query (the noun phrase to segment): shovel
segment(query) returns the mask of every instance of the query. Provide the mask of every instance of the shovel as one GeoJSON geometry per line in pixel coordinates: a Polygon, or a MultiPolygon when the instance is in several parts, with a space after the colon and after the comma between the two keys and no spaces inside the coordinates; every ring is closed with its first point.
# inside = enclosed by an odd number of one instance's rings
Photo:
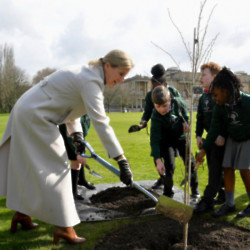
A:
{"type": "Polygon", "coordinates": [[[103,178],[101,175],[96,172],[90,169],[92,168],[88,167],[90,166],[86,164],[87,165],[81,165],[84,167],[88,169],[89,173],[90,174],[95,176],[99,178],[103,178]]]}
{"type": "Polygon", "coordinates": [[[141,125],[133,125],[129,128],[128,132],[130,133],[139,131],[145,127],[141,125]]]}
{"type": "MultiPolygon", "coordinates": [[[[181,223],[186,223],[191,219],[193,212],[193,208],[180,202],[174,200],[168,197],[161,195],[158,199],[145,189],[136,183],[132,181],[131,186],[137,189],[153,200],[156,204],[156,212],[161,213],[167,217],[175,220],[181,223]]],[[[87,158],[92,158],[99,162],[99,163],[119,177],[120,175],[120,171],[109,163],[97,155],[92,148],[89,143],[83,140],[82,142],[83,142],[86,147],[90,152],[91,155],[89,155],[81,154],[82,157],[87,158]]]]}

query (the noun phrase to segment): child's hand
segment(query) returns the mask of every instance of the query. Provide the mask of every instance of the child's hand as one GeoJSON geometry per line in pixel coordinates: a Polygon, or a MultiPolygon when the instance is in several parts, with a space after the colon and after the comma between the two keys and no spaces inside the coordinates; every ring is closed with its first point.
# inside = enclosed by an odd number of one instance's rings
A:
{"type": "Polygon", "coordinates": [[[157,171],[158,171],[160,175],[164,175],[165,171],[165,167],[162,161],[160,160],[162,159],[156,159],[156,165],[157,171]]]}
{"type": "Polygon", "coordinates": [[[197,136],[196,139],[197,141],[197,145],[200,150],[203,144],[203,141],[201,137],[197,136]]]}
{"type": "Polygon", "coordinates": [[[199,152],[196,156],[196,163],[199,163],[197,162],[202,163],[204,161],[204,157],[206,153],[204,149],[201,149],[200,154],[199,152]]]}
{"type": "Polygon", "coordinates": [[[188,132],[189,128],[187,122],[184,122],[183,125],[183,131],[184,133],[188,132]]]}
{"type": "Polygon", "coordinates": [[[81,164],[76,160],[71,160],[70,168],[74,170],[80,170],[81,166],[81,164]]]}
{"type": "Polygon", "coordinates": [[[79,155],[77,155],[77,161],[80,165],[81,164],[85,166],[86,164],[86,158],[83,157],[79,155]]]}
{"type": "Polygon", "coordinates": [[[142,120],[140,123],[141,127],[143,128],[147,126],[147,121],[142,120]]]}
{"type": "Polygon", "coordinates": [[[216,145],[219,146],[223,146],[225,143],[225,138],[219,135],[216,139],[215,142],[216,145]]]}

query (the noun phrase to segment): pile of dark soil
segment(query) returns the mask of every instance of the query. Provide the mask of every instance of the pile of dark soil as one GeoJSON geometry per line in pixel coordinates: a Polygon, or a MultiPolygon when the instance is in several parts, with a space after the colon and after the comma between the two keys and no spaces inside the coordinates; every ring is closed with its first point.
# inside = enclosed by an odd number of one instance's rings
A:
{"type": "MultiPolygon", "coordinates": [[[[97,207],[123,212],[129,215],[138,214],[142,212],[145,209],[153,207],[156,205],[154,201],[148,197],[147,197],[141,192],[134,188],[126,187],[112,187],[100,192],[96,194],[91,197],[90,198],[91,203],[95,205],[97,207]]],[[[150,189],[150,191],[154,196],[158,196],[158,193],[153,193],[150,189]]]]}
{"type": "MultiPolygon", "coordinates": [[[[99,250],[114,249],[125,250],[130,249],[134,250],[143,249],[153,249],[157,250],[176,249],[183,249],[183,225],[173,220],[167,218],[161,215],[158,215],[153,218],[149,218],[145,221],[141,222],[137,221],[108,234],[95,245],[94,249],[99,250]]],[[[205,220],[199,217],[193,216],[189,223],[188,236],[188,249],[250,249],[250,231],[242,229],[218,220],[205,220]]],[[[108,209],[120,211],[127,213],[129,215],[139,213],[146,208],[152,207],[156,206],[154,202],[139,191],[133,188],[114,187],[105,190],[95,195],[90,198],[91,202],[96,206],[108,209]]],[[[153,195],[158,196],[154,192],[153,195]]]]}
{"type": "MultiPolygon", "coordinates": [[[[134,223],[123,227],[118,230],[108,234],[95,245],[94,249],[97,250],[116,249],[123,250],[132,249],[130,250],[147,249],[163,250],[170,249],[183,249],[183,225],[178,223],[177,222],[162,216],[156,216],[155,218],[147,221],[134,223]]],[[[250,231],[238,228],[217,220],[205,220],[198,217],[194,217],[189,221],[188,249],[246,249],[250,249],[250,231]]]]}

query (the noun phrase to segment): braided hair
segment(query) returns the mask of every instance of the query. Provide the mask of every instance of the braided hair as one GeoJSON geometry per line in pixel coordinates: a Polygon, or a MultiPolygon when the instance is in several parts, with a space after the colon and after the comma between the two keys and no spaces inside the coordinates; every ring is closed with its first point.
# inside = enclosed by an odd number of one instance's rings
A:
{"type": "Polygon", "coordinates": [[[222,89],[226,89],[228,92],[228,97],[229,103],[234,103],[239,101],[240,97],[240,89],[242,86],[240,79],[231,71],[228,68],[224,67],[223,68],[216,76],[212,82],[210,86],[210,89],[212,93],[214,89],[215,88],[222,89]]]}

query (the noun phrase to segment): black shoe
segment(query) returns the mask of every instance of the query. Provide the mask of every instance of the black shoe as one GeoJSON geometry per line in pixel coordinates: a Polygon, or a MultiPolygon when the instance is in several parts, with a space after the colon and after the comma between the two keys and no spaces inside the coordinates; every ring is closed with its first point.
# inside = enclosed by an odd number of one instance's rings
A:
{"type": "Polygon", "coordinates": [[[212,211],[213,209],[213,204],[209,204],[203,199],[202,198],[196,206],[194,210],[195,215],[196,214],[199,214],[212,211]]]}
{"type": "Polygon", "coordinates": [[[174,194],[174,192],[168,193],[164,192],[163,195],[169,197],[169,198],[173,198],[174,194]]]}
{"type": "Polygon", "coordinates": [[[244,210],[240,211],[237,215],[237,217],[241,218],[246,217],[250,217],[250,203],[244,210]]]}
{"type": "Polygon", "coordinates": [[[92,183],[88,182],[85,178],[85,173],[84,166],[81,166],[80,172],[79,175],[78,185],[83,186],[84,186],[88,189],[90,190],[94,190],[96,188],[92,183]]]}
{"type": "Polygon", "coordinates": [[[84,200],[84,196],[83,198],[82,196],[78,194],[74,194],[73,196],[75,200],[79,200],[83,201],[84,200]]]}
{"type": "Polygon", "coordinates": [[[153,185],[151,188],[154,189],[156,189],[163,185],[163,178],[160,177],[153,185]]]}
{"type": "Polygon", "coordinates": [[[219,217],[232,213],[236,211],[236,209],[235,205],[231,206],[229,206],[226,204],[224,204],[221,208],[215,211],[214,210],[213,217],[217,217],[215,218],[219,217]]]}
{"type": "Polygon", "coordinates": [[[85,186],[87,189],[92,190],[96,189],[96,187],[94,186],[95,185],[87,181],[84,182],[78,182],[78,185],[83,186],[85,186]]]}
{"type": "Polygon", "coordinates": [[[194,190],[196,191],[192,191],[192,193],[190,197],[194,199],[197,199],[201,197],[201,196],[198,190],[194,190]]]}
{"type": "Polygon", "coordinates": [[[84,197],[78,194],[74,194],[73,196],[75,200],[84,200],[84,197]]]}
{"type": "Polygon", "coordinates": [[[214,201],[214,204],[219,205],[226,203],[225,202],[225,195],[220,195],[220,193],[214,201]]]}

